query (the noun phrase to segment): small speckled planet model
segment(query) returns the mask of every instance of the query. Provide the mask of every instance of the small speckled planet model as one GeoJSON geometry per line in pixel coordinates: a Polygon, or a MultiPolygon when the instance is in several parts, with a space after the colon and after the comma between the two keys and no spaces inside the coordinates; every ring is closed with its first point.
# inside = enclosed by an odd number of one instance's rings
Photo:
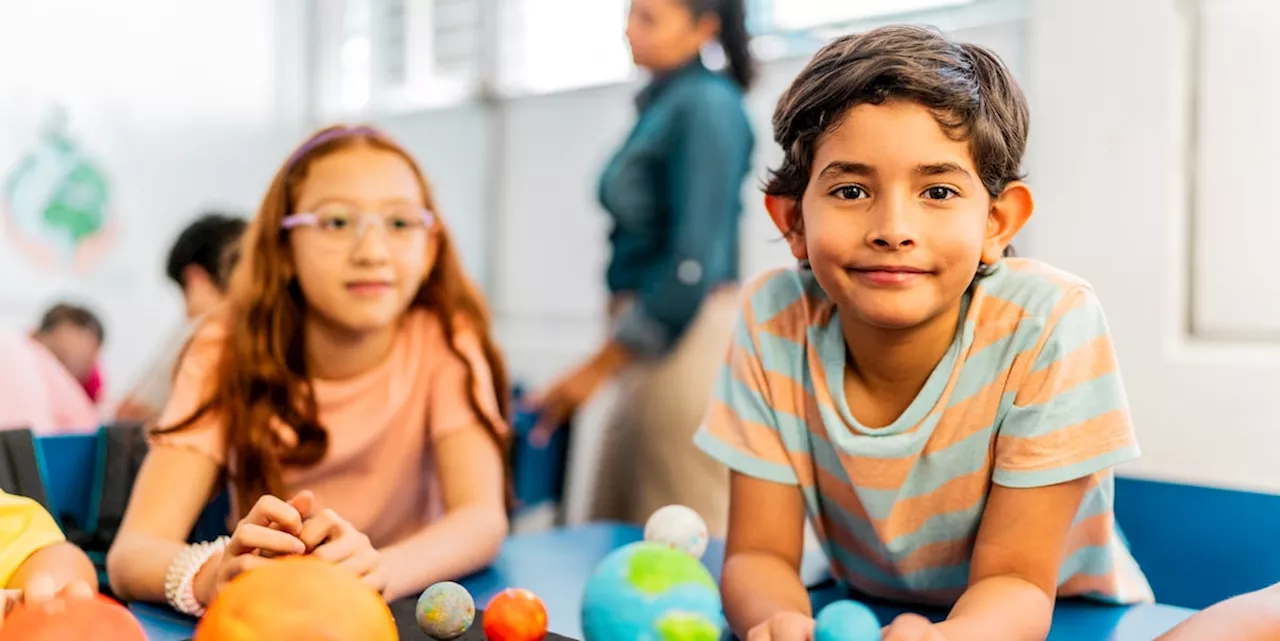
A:
{"type": "Polygon", "coordinates": [[[644,530],[644,540],[662,544],[684,552],[700,560],[707,548],[709,540],[707,524],[693,508],[681,505],[667,505],[655,511],[647,520],[644,530]]]}
{"type": "Polygon", "coordinates": [[[454,639],[463,635],[471,626],[475,618],[476,610],[473,597],[462,585],[452,582],[441,582],[429,586],[420,596],[416,605],[416,620],[421,630],[433,638],[443,640],[454,639]]]}

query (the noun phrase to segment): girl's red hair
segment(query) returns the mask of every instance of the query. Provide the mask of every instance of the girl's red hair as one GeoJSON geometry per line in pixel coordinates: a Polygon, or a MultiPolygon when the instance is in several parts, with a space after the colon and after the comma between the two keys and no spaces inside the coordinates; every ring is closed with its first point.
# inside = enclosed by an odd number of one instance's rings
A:
{"type": "MultiPolygon", "coordinates": [[[[206,412],[215,411],[226,427],[230,479],[240,510],[248,510],[263,494],[284,495],[282,471],[285,466],[310,466],[320,461],[327,449],[327,433],[318,418],[317,405],[303,355],[302,320],[307,305],[296,282],[290,277],[288,246],[282,227],[284,217],[293,213],[297,192],[312,161],[347,147],[365,145],[399,154],[418,176],[428,210],[438,211],[424,175],[408,152],[384,134],[369,127],[334,126],[317,132],[297,149],[276,174],[256,216],[247,229],[239,247],[240,259],[232,274],[222,320],[228,327],[211,397],[190,416],[175,425],[157,427],[159,434],[191,428],[206,412]],[[277,419],[296,431],[297,443],[283,444],[272,424],[277,419]]],[[[509,384],[503,358],[490,333],[490,315],[477,288],[467,277],[445,224],[436,218],[435,263],[411,305],[430,309],[439,317],[452,350],[465,362],[472,363],[457,347],[459,334],[470,333],[479,344],[489,370],[500,416],[494,416],[478,387],[475,369],[469,369],[470,404],[506,456],[508,445],[505,426],[510,410],[509,384]]]]}

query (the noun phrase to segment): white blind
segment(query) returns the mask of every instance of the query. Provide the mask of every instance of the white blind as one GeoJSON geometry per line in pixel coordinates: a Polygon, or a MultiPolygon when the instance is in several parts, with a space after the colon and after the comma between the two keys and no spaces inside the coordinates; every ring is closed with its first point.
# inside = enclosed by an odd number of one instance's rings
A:
{"type": "MultiPolygon", "coordinates": [[[[341,110],[393,110],[456,102],[472,94],[479,87],[483,55],[491,52],[496,56],[495,86],[506,95],[539,94],[625,81],[634,71],[624,34],[629,0],[329,0],[342,5],[340,54],[337,66],[341,110]],[[485,52],[484,11],[491,5],[496,13],[496,51],[485,52]]],[[[750,31],[757,34],[792,33],[865,19],[968,4],[977,0],[745,0],[750,31]]],[[[760,47],[762,54],[773,49],[760,47]]]]}

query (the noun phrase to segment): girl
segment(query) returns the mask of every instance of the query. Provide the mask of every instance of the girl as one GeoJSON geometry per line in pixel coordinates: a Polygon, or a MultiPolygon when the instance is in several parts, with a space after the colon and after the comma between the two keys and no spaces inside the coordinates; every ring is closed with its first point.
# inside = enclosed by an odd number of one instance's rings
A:
{"type": "Polygon", "coordinates": [[[367,127],[333,127],[311,137],[281,167],[244,239],[225,307],[198,329],[188,346],[108,560],[110,583],[121,598],[169,602],[177,610],[199,616],[228,580],[276,555],[308,554],[347,568],[392,599],[415,593],[434,581],[460,576],[488,564],[507,533],[503,460],[507,437],[507,384],[503,363],[489,334],[487,309],[464,273],[422,173],[406,151],[382,134],[367,127]],[[184,542],[224,474],[229,480],[236,525],[230,537],[189,545],[184,542]]]}
{"type": "Polygon", "coordinates": [[[708,402],[719,358],[728,346],[734,315],[733,285],[737,280],[742,183],[749,171],[754,137],[744,108],[744,94],[755,77],[742,0],[632,0],[626,33],[635,63],[653,73],[654,79],[638,98],[640,116],[631,135],[604,170],[600,185],[601,202],[613,219],[612,256],[605,278],[610,292],[611,337],[593,356],[532,401],[543,413],[540,435],[562,423],[608,379],[620,373],[622,396],[610,420],[602,468],[611,470],[598,484],[591,518],[643,522],[655,509],[672,502],[694,507],[706,520],[712,534],[722,534],[727,516],[727,474],[690,444],[708,402]],[[701,51],[717,39],[728,61],[724,77],[702,65],[701,51]]]}

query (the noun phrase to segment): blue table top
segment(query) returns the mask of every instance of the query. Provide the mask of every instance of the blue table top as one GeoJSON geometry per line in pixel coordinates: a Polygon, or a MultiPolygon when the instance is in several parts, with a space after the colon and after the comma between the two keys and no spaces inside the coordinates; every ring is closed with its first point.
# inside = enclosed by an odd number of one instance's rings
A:
{"type": "MultiPolygon", "coordinates": [[[[526,588],[539,595],[547,608],[550,630],[575,639],[582,639],[579,616],[582,594],[587,580],[596,565],[612,550],[643,538],[639,527],[608,524],[592,524],[510,537],[492,567],[460,581],[472,593],[479,607],[506,587],[526,588]]],[[[1170,606],[1146,605],[1124,608],[1071,600],[1057,604],[1050,641],[1150,641],[1188,617],[1194,611],[1170,606]]],[[[131,608],[146,628],[150,641],[182,641],[191,637],[192,620],[154,606],[134,603],[131,608]]],[[[885,623],[900,613],[913,610],[939,620],[946,615],[943,610],[924,610],[884,604],[870,604],[885,623]]],[[[818,585],[825,577],[823,564],[819,558],[807,558],[801,575],[809,585],[818,585]]],[[[713,541],[704,558],[708,568],[718,579],[724,556],[724,545],[713,541]]],[[[843,596],[836,587],[828,585],[810,590],[817,608],[843,596]]]]}

